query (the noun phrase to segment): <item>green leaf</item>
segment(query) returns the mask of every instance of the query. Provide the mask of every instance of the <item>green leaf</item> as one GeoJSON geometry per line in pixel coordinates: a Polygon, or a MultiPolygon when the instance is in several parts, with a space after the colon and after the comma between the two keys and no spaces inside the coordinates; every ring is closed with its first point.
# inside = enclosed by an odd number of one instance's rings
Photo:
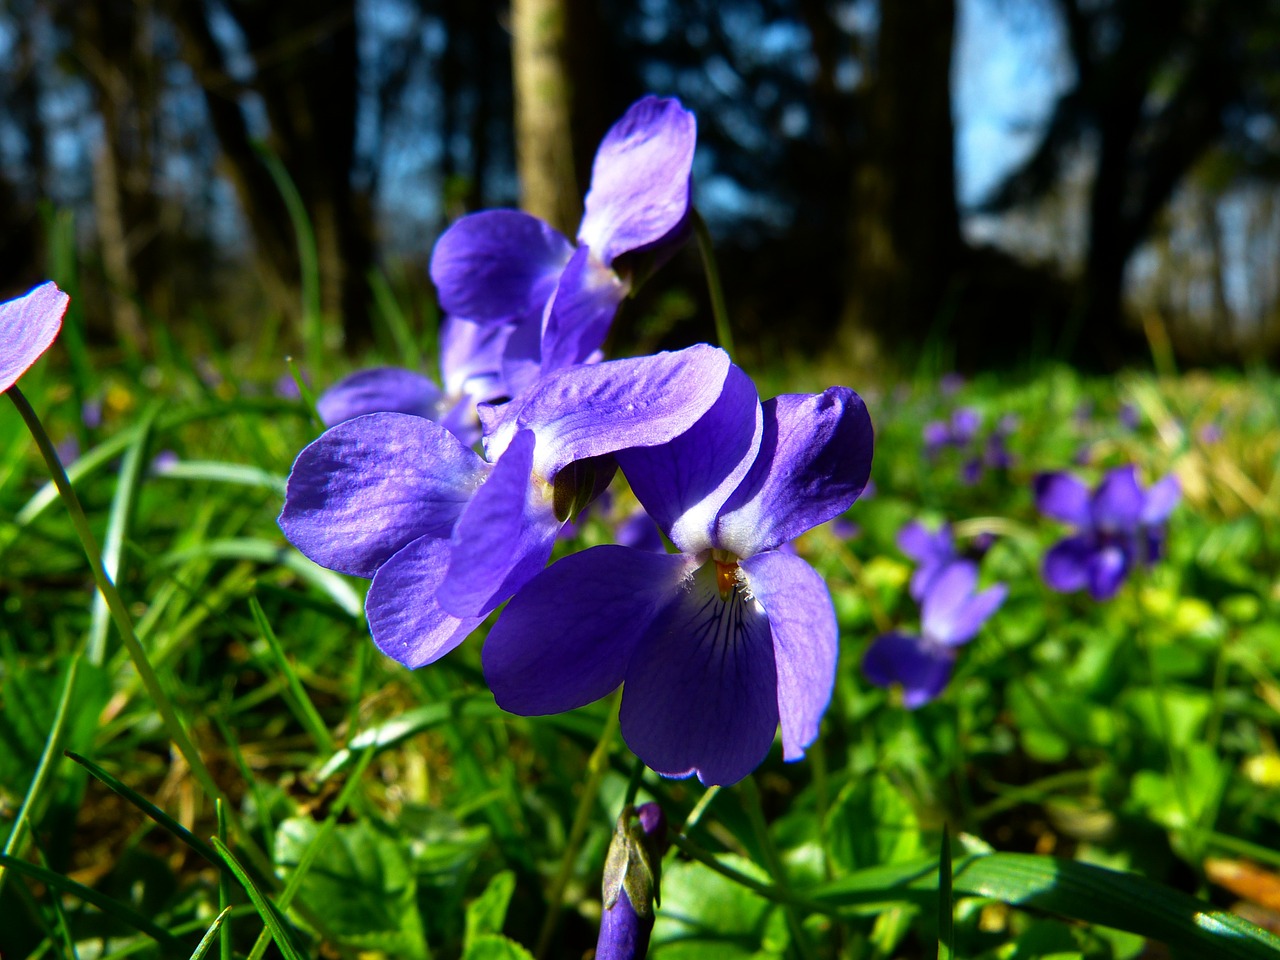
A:
{"type": "MultiPolygon", "coordinates": [[[[10,791],[19,796],[27,788],[32,771],[36,769],[54,720],[70,659],[64,658],[56,672],[29,667],[6,673],[0,684],[0,792],[10,791]]],[[[74,707],[67,719],[61,747],[82,751],[88,748],[98,730],[98,719],[110,695],[110,680],[102,669],[83,661],[79,663],[69,703],[74,707]]]]}
{"type": "MultiPolygon", "coordinates": [[[[1068,918],[1134,933],[1183,948],[1197,948],[1201,955],[1230,960],[1276,960],[1280,955],[1280,939],[1237,917],[1169,887],[1144,878],[1078,862],[1025,854],[1002,853],[968,858],[958,863],[953,875],[956,895],[988,897],[1021,907],[1042,910],[1068,918]]],[[[871,868],[802,894],[818,903],[847,906],[904,901],[931,904],[937,894],[937,870],[935,862],[871,868]]]]}
{"type": "Polygon", "coordinates": [[[511,898],[515,888],[515,873],[509,870],[498,873],[491,879],[483,892],[466,907],[466,931],[464,943],[468,946],[476,939],[485,935],[501,933],[511,898]]]}
{"type": "Polygon", "coordinates": [[[211,843],[245,890],[269,930],[278,948],[286,960],[303,960],[303,955],[295,943],[289,926],[276,907],[259,889],[227,846],[218,837],[212,837],[211,843]]]}
{"type": "Polygon", "coordinates": [[[522,946],[509,938],[496,934],[486,934],[469,943],[463,954],[462,960],[533,960],[533,955],[522,946]]]}
{"type": "Polygon", "coordinates": [[[872,865],[899,862],[918,859],[925,851],[921,841],[919,824],[913,809],[901,792],[880,772],[854,780],[842,793],[828,814],[830,851],[833,861],[841,871],[855,870],[872,865]]]}
{"type": "MultiPolygon", "coordinates": [[[[650,954],[656,960],[699,960],[708,956],[720,960],[780,958],[785,955],[789,942],[786,919],[775,905],[699,863],[677,861],[663,872],[663,906],[657,909],[650,954]]],[[[726,854],[721,862],[762,883],[769,883],[768,874],[748,859],[726,854]]]]}
{"type": "Polygon", "coordinates": [[[504,715],[488,694],[463,697],[449,701],[432,703],[409,710],[385,722],[363,730],[344,748],[335,752],[317,773],[317,778],[321,783],[348,766],[369,746],[374,746],[376,755],[401,743],[411,737],[448,722],[463,719],[485,719],[498,718],[504,715]]]}
{"type": "MultiPolygon", "coordinates": [[[[428,953],[422,921],[417,910],[417,882],[402,843],[366,819],[355,823],[336,827],[328,843],[319,850],[299,889],[299,897],[325,921],[327,932],[358,948],[382,951],[401,958],[426,958],[428,953]]],[[[274,857],[286,879],[314,838],[320,826],[309,818],[292,818],[282,822],[276,834],[274,857]]]]}

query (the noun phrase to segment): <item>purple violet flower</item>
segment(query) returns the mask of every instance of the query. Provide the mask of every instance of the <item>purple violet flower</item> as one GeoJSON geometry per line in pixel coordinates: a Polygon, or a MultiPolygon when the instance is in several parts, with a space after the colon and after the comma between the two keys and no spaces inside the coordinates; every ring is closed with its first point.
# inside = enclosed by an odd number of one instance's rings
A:
{"type": "Polygon", "coordinates": [[[998,584],[975,594],[978,575],[976,564],[960,559],[949,564],[928,582],[921,601],[921,632],[919,636],[895,632],[879,636],[867,650],[862,661],[863,672],[873,684],[884,687],[901,685],[904,705],[907,709],[915,709],[939,696],[951,678],[958,648],[972,639],[983,624],[1001,605],[1007,593],[1006,585],[998,584]]]}
{"type": "Polygon", "coordinates": [[[654,921],[654,908],[660,897],[660,863],[669,843],[665,814],[658,804],[650,802],[633,809],[627,806],[619,817],[607,856],[602,883],[602,915],[595,957],[599,960],[642,960],[646,955],[654,921]]]}
{"type": "Polygon", "coordinates": [[[484,673],[500,707],[527,716],[564,712],[595,701],[622,684],[621,730],[632,751],[653,770],[672,778],[696,774],[704,784],[730,784],[749,774],[765,757],[781,724],[784,760],[798,760],[814,739],[833,688],[838,630],[826,583],[805,561],[779,546],[848,509],[869,477],[873,442],[872,425],[860,397],[846,387],[833,387],[819,395],[783,395],[761,405],[750,378],[733,366],[717,403],[689,430],[664,445],[622,450],[616,456],[637,497],[679,552],[662,555],[609,544],[564,557],[532,579],[510,602],[488,635],[483,652],[484,673]]]}
{"type": "Polygon", "coordinates": [[[441,237],[434,248],[430,269],[444,311],[486,326],[506,328],[502,371],[513,395],[524,391],[538,376],[563,367],[591,360],[598,352],[618,307],[633,287],[627,261],[640,252],[659,255],[687,236],[690,180],[696,137],[695,117],[675,100],[648,96],[635,103],[607,133],[597,152],[576,245],[549,225],[528,214],[511,210],[483,211],[460,218],[441,237]]]}
{"type": "Polygon", "coordinates": [[[58,335],[70,298],[51,281],[36,287],[23,296],[0,303],[0,393],[7,391],[36,361],[50,346],[58,335]]]}
{"type": "Polygon", "coordinates": [[[1043,515],[1074,525],[1078,532],[1058,542],[1045,556],[1041,573],[1047,585],[1057,592],[1071,592],[1088,589],[1095,601],[1113,597],[1133,567],[1157,561],[1163,550],[1165,521],[1181,497],[1181,488],[1175,475],[1168,476],[1144,491],[1139,484],[1136,466],[1128,465],[1109,471],[1092,493],[1078,478],[1058,472],[1040,474],[1033,481],[1037,506],[1043,515]]]}
{"type": "Polygon", "coordinates": [[[950,525],[945,523],[936,531],[931,531],[918,521],[911,521],[902,527],[897,536],[897,545],[902,552],[915,561],[918,566],[910,582],[909,593],[918,603],[924,597],[930,583],[944,568],[959,558],[950,525]]]}
{"type": "Polygon", "coordinates": [[[526,396],[505,406],[486,439],[488,462],[435,421],[400,413],[373,413],[333,426],[300,453],[292,468],[279,524],[289,540],[305,555],[328,569],[372,579],[365,610],[375,642],[387,655],[412,668],[432,662],[458,645],[484,617],[547,564],[560,527],[606,488],[616,468],[611,454],[622,448],[662,444],[685,432],[719,399],[732,367],[723,350],[700,344],[681,351],[564,369],[542,379],[526,396]]]}
{"type": "Polygon", "coordinates": [[[317,399],[317,410],[323,423],[330,427],[362,415],[378,412],[399,412],[438,421],[465,444],[471,445],[480,439],[480,425],[476,405],[508,397],[509,391],[501,373],[502,355],[510,330],[499,325],[482,326],[453,316],[445,318],[440,331],[440,367],[443,390],[427,377],[415,371],[393,367],[375,368],[356,372],[333,385],[317,399]]]}

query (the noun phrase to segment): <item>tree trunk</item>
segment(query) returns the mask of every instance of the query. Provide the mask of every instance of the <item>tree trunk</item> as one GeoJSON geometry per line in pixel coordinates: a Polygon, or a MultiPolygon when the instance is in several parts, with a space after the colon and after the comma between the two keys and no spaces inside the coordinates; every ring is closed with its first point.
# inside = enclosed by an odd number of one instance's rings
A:
{"type": "Polygon", "coordinates": [[[851,208],[848,290],[837,345],[845,359],[859,365],[871,363],[889,348],[900,345],[917,349],[932,332],[939,331],[944,304],[961,247],[955,192],[953,129],[950,92],[950,75],[955,13],[954,0],[921,0],[905,3],[882,3],[874,73],[867,93],[866,142],[862,160],[855,168],[851,208]]]}
{"type": "Polygon", "coordinates": [[[573,236],[582,214],[574,164],[571,113],[572,88],[567,58],[568,0],[512,0],[513,62],[517,169],[521,183],[521,208],[573,236]]]}

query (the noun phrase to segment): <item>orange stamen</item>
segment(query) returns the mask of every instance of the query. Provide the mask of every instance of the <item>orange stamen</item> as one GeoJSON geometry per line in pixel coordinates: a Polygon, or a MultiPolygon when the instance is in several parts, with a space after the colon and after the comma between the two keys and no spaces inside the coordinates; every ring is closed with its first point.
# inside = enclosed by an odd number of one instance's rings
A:
{"type": "Polygon", "coordinates": [[[734,562],[723,562],[719,560],[715,560],[717,587],[722,598],[727,600],[737,585],[737,578],[738,564],[734,562]]]}

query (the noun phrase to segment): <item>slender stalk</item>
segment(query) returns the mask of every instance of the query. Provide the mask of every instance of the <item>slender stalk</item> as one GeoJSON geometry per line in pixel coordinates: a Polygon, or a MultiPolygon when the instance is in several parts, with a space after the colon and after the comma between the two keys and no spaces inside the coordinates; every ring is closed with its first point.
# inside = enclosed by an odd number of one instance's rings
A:
{"type": "Polygon", "coordinates": [[[637,757],[629,780],[624,802],[624,806],[633,806],[639,791],[642,781],[644,773],[647,768],[644,762],[637,757]]]}
{"type": "Polygon", "coordinates": [[[7,392],[35,440],[67,509],[99,590],[115,623],[139,676],[173,741],[209,797],[225,799],[178,717],[172,702],[160,683],[136,634],[127,608],[103,566],[100,552],[82,507],[53,446],[38,417],[18,387],[14,385],[7,392]]]}
{"type": "Polygon", "coordinates": [[[709,231],[704,220],[696,209],[690,208],[690,217],[703,263],[706,276],[717,339],[721,347],[732,356],[735,352],[725,299],[709,231]]]}
{"type": "Polygon", "coordinates": [[[560,866],[549,895],[546,914],[537,942],[535,957],[540,960],[546,957],[567,886],[572,874],[574,864],[585,836],[602,782],[609,768],[608,759],[618,728],[618,697],[615,695],[600,737],[588,761],[588,775],[566,843],[560,866]]]}
{"type": "MultiPolygon", "coordinates": [[[[784,866],[765,819],[762,801],[757,784],[751,775],[742,781],[742,789],[746,796],[747,814],[769,871],[775,879],[776,888],[790,898],[791,890],[787,881],[784,866]]],[[[790,903],[785,903],[783,909],[796,951],[804,960],[816,960],[815,950],[794,908],[790,903]]]]}
{"type": "MultiPolygon", "coordinates": [[[[3,851],[4,855],[21,856],[34,806],[53,770],[64,738],[69,705],[78,672],[79,658],[71,660],[52,725],[34,776],[18,812],[3,851]]],[[[0,887],[2,887],[5,873],[4,867],[0,864],[0,887]]]]}

